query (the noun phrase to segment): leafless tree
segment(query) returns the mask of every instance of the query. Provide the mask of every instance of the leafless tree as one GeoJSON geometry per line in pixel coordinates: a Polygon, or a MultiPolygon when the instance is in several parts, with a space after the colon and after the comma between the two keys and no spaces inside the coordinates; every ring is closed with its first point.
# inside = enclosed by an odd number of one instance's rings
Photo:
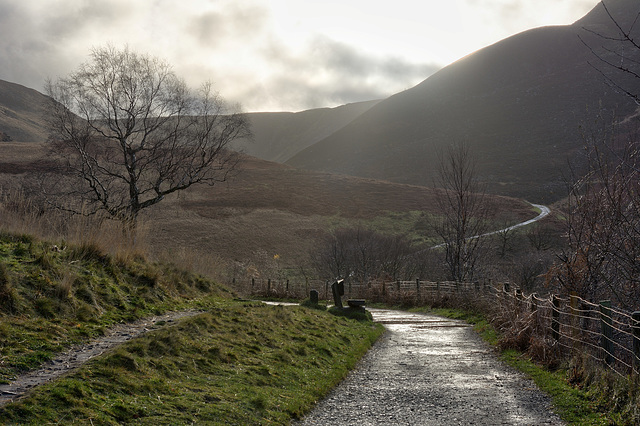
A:
{"type": "Polygon", "coordinates": [[[376,279],[385,278],[389,280],[401,280],[412,279],[420,276],[424,269],[424,260],[417,254],[421,251],[419,247],[414,247],[405,235],[385,235],[370,229],[357,227],[355,228],[342,228],[337,230],[318,248],[312,254],[316,269],[322,276],[334,279],[340,278],[351,279],[364,284],[376,279]]]}
{"type": "Polygon", "coordinates": [[[467,145],[460,143],[450,146],[440,161],[439,180],[437,186],[443,190],[438,199],[439,206],[442,219],[435,230],[442,240],[445,253],[445,261],[449,270],[450,279],[457,281],[463,281],[473,279],[473,273],[483,239],[475,237],[485,233],[487,213],[483,186],[478,182],[474,162],[467,145]]]}
{"type": "MultiPolygon", "coordinates": [[[[570,187],[567,221],[567,236],[569,247],[559,257],[559,261],[551,270],[548,277],[568,291],[574,291],[584,298],[592,300],[611,299],[619,306],[632,310],[637,309],[637,302],[640,298],[640,203],[640,141],[637,130],[637,116],[619,118],[609,114],[601,114],[597,123],[584,125],[586,171],[574,174],[570,187]]],[[[618,4],[628,10],[609,9],[610,2],[603,2],[599,5],[612,24],[609,28],[585,29],[589,38],[582,38],[597,60],[594,66],[613,89],[625,94],[636,103],[640,104],[638,85],[640,81],[640,45],[637,41],[640,34],[640,6],[631,2],[618,4]]],[[[606,110],[610,106],[602,105],[602,111],[606,110]]]]}
{"type": "Polygon", "coordinates": [[[601,27],[593,28],[583,28],[585,32],[580,38],[593,54],[595,61],[592,65],[603,77],[606,82],[617,91],[624,93],[640,106],[640,94],[637,89],[637,83],[640,78],[640,59],[638,55],[640,48],[640,7],[632,2],[619,2],[615,10],[608,7],[609,1],[602,1],[597,7],[601,8],[611,24],[607,31],[601,27]]]}
{"type": "Polygon", "coordinates": [[[597,132],[587,137],[586,154],[589,168],[587,173],[576,179],[570,189],[569,214],[567,220],[567,236],[570,249],[565,251],[560,257],[561,262],[556,266],[553,276],[566,290],[576,292],[583,297],[591,300],[604,299],[614,299],[620,307],[637,310],[637,302],[640,298],[640,205],[640,140],[635,133],[624,132],[620,135],[618,126],[612,125],[607,132],[597,132]]]}
{"type": "Polygon", "coordinates": [[[212,184],[226,180],[237,164],[239,156],[226,148],[234,139],[251,136],[245,115],[230,109],[219,95],[212,91],[211,84],[205,84],[197,91],[190,90],[167,63],[155,58],[133,52],[127,48],[120,50],[108,47],[93,50],[88,61],[67,77],[48,82],[46,90],[51,99],[48,109],[52,154],[58,158],[62,167],[55,179],[49,179],[44,187],[49,201],[70,211],[90,214],[103,211],[134,229],[139,213],[144,209],[158,203],[170,194],[200,183],[212,184]]]}

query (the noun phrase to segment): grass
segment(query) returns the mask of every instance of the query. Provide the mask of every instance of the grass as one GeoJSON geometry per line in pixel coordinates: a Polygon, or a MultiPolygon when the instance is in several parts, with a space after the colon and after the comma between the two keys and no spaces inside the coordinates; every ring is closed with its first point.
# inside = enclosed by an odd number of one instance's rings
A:
{"type": "Polygon", "coordinates": [[[382,327],[368,322],[358,322],[317,310],[300,307],[268,306],[260,302],[221,301],[211,306],[207,312],[129,342],[63,379],[39,388],[27,399],[0,409],[0,422],[27,424],[117,424],[133,422],[140,424],[187,424],[198,422],[209,424],[288,424],[292,418],[299,418],[341,380],[382,332],[382,327]]]}
{"type": "Polygon", "coordinates": [[[230,296],[230,291],[199,276],[183,272],[170,265],[149,263],[142,258],[121,259],[105,254],[97,247],[92,245],[69,246],[59,243],[56,250],[52,249],[53,244],[37,240],[30,236],[1,233],[0,238],[0,329],[0,383],[7,383],[17,374],[37,367],[43,362],[49,360],[58,352],[69,346],[100,335],[108,326],[172,310],[179,310],[195,306],[198,299],[207,296],[230,296]]]}
{"type": "Polygon", "coordinates": [[[0,235],[0,292],[12,301],[0,307],[0,380],[6,384],[19,374],[36,368],[72,344],[85,342],[100,335],[111,325],[172,310],[196,308],[204,313],[137,338],[88,363],[73,373],[38,388],[26,398],[0,409],[0,424],[118,424],[135,422],[142,424],[183,424],[197,422],[212,424],[287,424],[307,411],[345,376],[383,331],[380,325],[332,315],[327,311],[296,306],[272,306],[234,298],[231,292],[200,276],[184,272],[170,265],[146,262],[142,257],[120,258],[106,254],[93,245],[69,246],[59,243],[54,250],[51,244],[29,236],[4,233],[0,235]]]}
{"type": "Polygon", "coordinates": [[[567,382],[568,369],[561,369],[554,371],[550,371],[534,363],[522,354],[515,350],[510,349],[502,352],[501,358],[504,362],[521,371],[534,380],[538,387],[552,398],[556,413],[568,424],[581,425],[599,425],[622,424],[613,420],[614,415],[608,413],[598,412],[598,408],[591,394],[587,391],[574,387],[567,382]]]}

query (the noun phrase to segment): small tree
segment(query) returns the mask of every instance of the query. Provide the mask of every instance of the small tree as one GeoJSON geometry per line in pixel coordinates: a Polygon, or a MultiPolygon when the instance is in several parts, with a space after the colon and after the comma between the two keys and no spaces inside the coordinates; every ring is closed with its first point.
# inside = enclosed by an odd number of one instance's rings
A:
{"type": "Polygon", "coordinates": [[[445,253],[445,261],[449,270],[450,280],[461,281],[472,279],[476,262],[478,258],[482,239],[477,237],[485,233],[487,211],[484,199],[484,190],[477,180],[474,162],[466,145],[462,144],[457,144],[450,147],[441,160],[439,173],[440,181],[438,186],[444,190],[438,198],[438,202],[442,218],[436,230],[442,240],[445,253]]]}
{"type": "Polygon", "coordinates": [[[251,136],[245,115],[229,111],[224,101],[205,83],[198,92],[189,90],[184,81],[176,76],[169,65],[159,59],[135,53],[126,48],[119,50],[108,47],[93,50],[89,61],[69,76],[47,84],[46,91],[51,99],[48,110],[52,154],[59,158],[61,167],[55,180],[48,179],[44,188],[48,200],[57,206],[77,213],[92,214],[102,211],[126,224],[129,230],[134,230],[139,213],[144,209],[158,203],[170,194],[200,183],[212,184],[225,181],[238,163],[238,155],[226,148],[235,139],[251,136]]]}

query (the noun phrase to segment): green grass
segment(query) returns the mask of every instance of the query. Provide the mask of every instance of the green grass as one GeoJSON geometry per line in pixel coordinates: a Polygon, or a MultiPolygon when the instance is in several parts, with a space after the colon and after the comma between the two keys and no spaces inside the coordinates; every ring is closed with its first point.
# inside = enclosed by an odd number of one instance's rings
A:
{"type": "Polygon", "coordinates": [[[343,378],[384,330],[380,325],[332,315],[327,311],[298,306],[284,307],[236,299],[230,291],[200,276],[187,273],[169,265],[149,263],[140,257],[121,259],[105,255],[95,246],[68,247],[61,251],[51,250],[52,244],[26,237],[0,233],[0,293],[4,302],[0,307],[0,381],[7,383],[21,373],[34,369],[71,345],[88,341],[102,334],[108,326],[174,310],[198,308],[204,313],[139,337],[88,363],[71,374],[37,388],[26,398],[0,409],[0,424],[189,424],[195,422],[210,424],[286,424],[308,410],[343,378]]]}
{"type": "Polygon", "coordinates": [[[292,418],[299,418],[341,380],[384,330],[380,325],[333,316],[327,312],[296,306],[268,306],[258,302],[221,301],[207,312],[129,342],[106,356],[89,363],[73,374],[36,390],[28,399],[0,409],[0,422],[27,424],[114,424],[128,423],[161,425],[201,423],[210,424],[288,424],[292,418]]]}
{"type": "Polygon", "coordinates": [[[598,408],[590,392],[571,386],[567,381],[567,369],[561,369],[554,371],[550,371],[534,363],[522,354],[514,350],[504,350],[501,355],[501,359],[506,363],[521,371],[534,380],[538,387],[552,398],[555,411],[566,423],[576,425],[598,425],[621,424],[612,420],[613,416],[607,413],[598,412],[598,408]]]}
{"type": "Polygon", "coordinates": [[[52,250],[53,244],[22,235],[0,234],[0,383],[7,383],[18,374],[35,368],[69,346],[86,341],[100,335],[111,325],[169,311],[197,307],[205,296],[231,297],[231,292],[200,276],[187,273],[171,266],[146,262],[143,258],[119,259],[104,254],[95,246],[68,247],[61,251],[52,250]]]}

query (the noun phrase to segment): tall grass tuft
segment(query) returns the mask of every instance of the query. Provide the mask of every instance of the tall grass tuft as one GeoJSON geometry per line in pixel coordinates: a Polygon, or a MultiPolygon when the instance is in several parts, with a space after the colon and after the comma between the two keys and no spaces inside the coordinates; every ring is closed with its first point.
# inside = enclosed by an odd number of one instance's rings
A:
{"type": "MultiPolygon", "coordinates": [[[[61,249],[69,245],[81,246],[90,255],[100,252],[109,254],[124,261],[140,257],[145,257],[150,252],[146,244],[149,226],[141,219],[134,237],[123,231],[122,224],[98,214],[89,216],[79,215],[74,215],[58,210],[45,208],[35,203],[21,191],[0,189],[0,233],[16,235],[28,235],[33,239],[61,242],[55,245],[61,249]]],[[[47,254],[41,252],[43,267],[47,264],[47,254]]]]}
{"type": "Polygon", "coordinates": [[[4,263],[0,263],[0,310],[10,313],[14,313],[17,309],[18,294],[11,284],[9,273],[7,268],[4,263]]]}

